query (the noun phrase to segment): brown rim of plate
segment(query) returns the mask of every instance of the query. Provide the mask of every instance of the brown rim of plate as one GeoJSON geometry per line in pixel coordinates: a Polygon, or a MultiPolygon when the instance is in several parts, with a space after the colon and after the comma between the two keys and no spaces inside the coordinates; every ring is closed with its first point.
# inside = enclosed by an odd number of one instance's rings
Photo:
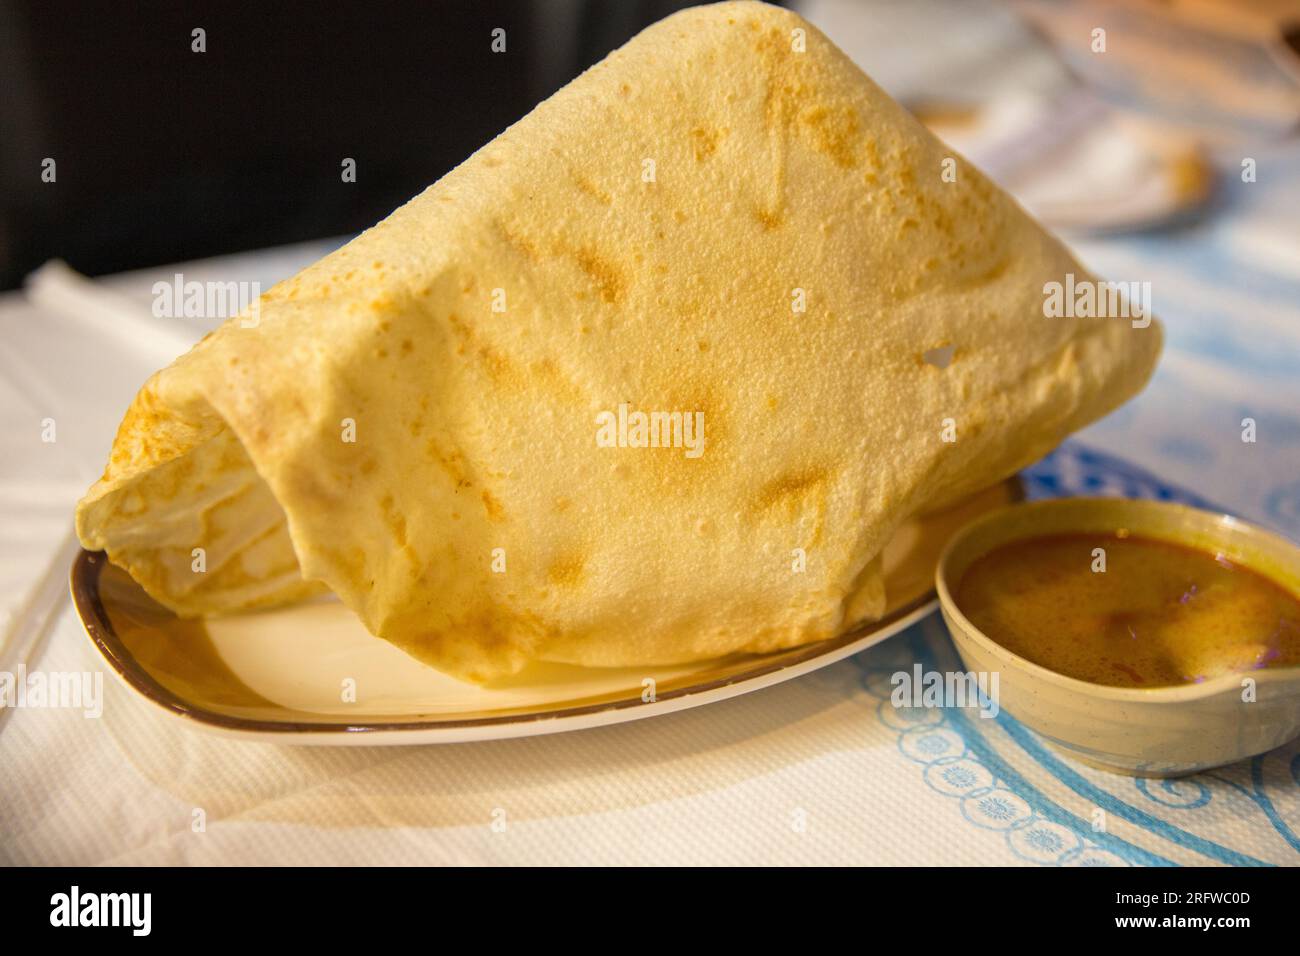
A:
{"type": "MultiPolygon", "coordinates": [[[[82,624],[96,647],[120,677],[147,699],[177,715],[200,723],[225,729],[287,734],[314,733],[355,733],[468,728],[566,718],[645,706],[640,696],[529,713],[446,720],[435,718],[386,722],[358,723],[331,721],[281,721],[233,716],[193,705],[158,682],[125,647],[113,627],[102,602],[98,584],[107,559],[105,553],[81,550],[73,561],[70,574],[70,593],[82,624]]],[[[770,659],[758,659],[752,668],[700,683],[691,684],[656,695],[656,702],[672,700],[757,678],[800,664],[852,643],[911,614],[938,598],[934,587],[880,619],[862,625],[832,639],[769,655],[770,659]]],[[[1023,484],[1013,476],[1006,480],[1012,502],[1024,500],[1023,484]]]]}

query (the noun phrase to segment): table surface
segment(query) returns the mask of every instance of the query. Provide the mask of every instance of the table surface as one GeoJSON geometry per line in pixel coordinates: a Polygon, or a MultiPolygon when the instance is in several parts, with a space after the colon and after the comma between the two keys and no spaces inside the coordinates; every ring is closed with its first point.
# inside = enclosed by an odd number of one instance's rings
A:
{"type": "MultiPolygon", "coordinates": [[[[446,747],[309,749],[244,744],[193,733],[106,680],[103,717],[58,710],[0,711],[0,863],[188,863],[233,864],[466,863],[1295,864],[1300,861],[1300,745],[1174,783],[1138,781],[1090,770],[1056,757],[1010,716],[975,721],[958,711],[895,711],[881,695],[881,676],[919,660],[941,666],[953,653],[942,623],[933,617],[877,649],[783,685],[708,707],[636,723],[549,737],[446,747]]],[[[1138,399],[1080,434],[1045,469],[1069,489],[1196,495],[1300,540],[1300,262],[1295,254],[1300,207],[1300,150],[1293,145],[1257,150],[1258,182],[1238,183],[1228,156],[1221,199],[1212,216],[1184,228],[1134,237],[1072,242],[1083,261],[1107,278],[1151,280],[1155,310],[1167,326],[1167,352],[1151,385],[1138,399]],[[1241,441],[1244,418],[1257,421],[1257,441],[1241,441]]],[[[0,669],[101,670],[62,591],[72,505],[98,473],[126,402],[158,361],[159,344],[109,338],[11,293],[0,296],[0,608],[5,618],[0,669]],[[56,423],[57,442],[40,440],[46,419],[56,423]]],[[[328,241],[149,270],[100,281],[148,316],[153,282],[183,271],[185,278],[256,281],[266,288],[335,246],[328,241]]],[[[203,327],[188,320],[159,320],[197,339],[203,327]]]]}

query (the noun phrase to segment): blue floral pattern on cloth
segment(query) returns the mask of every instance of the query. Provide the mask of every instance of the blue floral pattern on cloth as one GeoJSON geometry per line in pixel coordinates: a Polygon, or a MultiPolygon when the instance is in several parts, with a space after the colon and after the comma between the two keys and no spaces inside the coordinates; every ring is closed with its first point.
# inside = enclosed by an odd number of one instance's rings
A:
{"type": "MultiPolygon", "coordinates": [[[[1178,780],[1147,780],[1106,773],[1077,764],[1047,748],[1037,736],[1004,712],[989,720],[970,708],[896,708],[891,701],[891,675],[918,662],[927,672],[964,669],[941,620],[933,615],[902,634],[855,657],[864,689],[874,703],[876,719],[895,733],[900,756],[914,764],[928,789],[952,800],[953,812],[1028,863],[1053,866],[1194,865],[1300,865],[1300,742],[1238,764],[1178,780]]],[[[1021,474],[1030,499],[1070,495],[1115,495],[1175,501],[1211,508],[1211,502],[1164,482],[1140,468],[1072,440],[1021,474]]]]}

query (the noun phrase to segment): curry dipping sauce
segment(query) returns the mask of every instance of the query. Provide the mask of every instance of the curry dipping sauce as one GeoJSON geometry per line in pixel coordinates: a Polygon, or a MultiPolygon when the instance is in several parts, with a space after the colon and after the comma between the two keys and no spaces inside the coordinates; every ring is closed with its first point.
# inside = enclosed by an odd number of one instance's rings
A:
{"type": "Polygon", "coordinates": [[[956,603],[964,615],[990,639],[1031,662],[1070,677],[1103,685],[1148,688],[1200,682],[1224,674],[1300,664],[1300,599],[1271,580],[1215,554],[1122,531],[1114,534],[1076,533],[1043,536],[1008,543],[981,557],[968,569],[957,588],[956,603]],[[1105,550],[1105,571],[1094,571],[1097,548],[1105,550]]]}

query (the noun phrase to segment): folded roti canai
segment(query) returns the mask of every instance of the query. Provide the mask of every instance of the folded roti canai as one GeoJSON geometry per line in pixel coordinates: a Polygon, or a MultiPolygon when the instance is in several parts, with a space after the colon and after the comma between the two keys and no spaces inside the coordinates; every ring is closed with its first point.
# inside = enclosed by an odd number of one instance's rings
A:
{"type": "Polygon", "coordinates": [[[508,675],[534,660],[635,667],[778,649],[827,638],[884,613],[880,551],[903,520],[1001,480],[1140,390],[1161,348],[1158,323],[1045,316],[1045,284],[1093,278],[1007,196],[925,130],[813,27],[792,13],[758,3],[727,3],[687,10],[654,25],[560,91],[386,220],[270,292],[145,384],[121,424],[107,469],[77,508],[77,529],[84,547],[104,550],[162,604],[186,616],[242,611],[332,590],[376,634],[440,670],[477,682],[508,675]]]}

